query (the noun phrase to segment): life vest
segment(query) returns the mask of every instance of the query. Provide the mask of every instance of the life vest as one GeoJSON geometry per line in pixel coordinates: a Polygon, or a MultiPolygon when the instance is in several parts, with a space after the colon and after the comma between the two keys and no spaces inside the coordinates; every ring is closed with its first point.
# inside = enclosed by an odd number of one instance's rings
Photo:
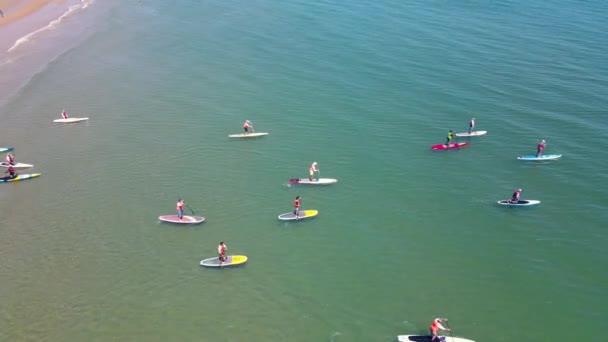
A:
{"type": "Polygon", "coordinates": [[[297,199],[295,201],[294,199],[293,206],[294,204],[294,208],[296,208],[300,206],[300,201],[301,200],[297,199]]]}
{"type": "Polygon", "coordinates": [[[436,319],[432,321],[432,322],[429,326],[430,330],[434,332],[437,332],[440,328],[439,323],[436,319]]]}

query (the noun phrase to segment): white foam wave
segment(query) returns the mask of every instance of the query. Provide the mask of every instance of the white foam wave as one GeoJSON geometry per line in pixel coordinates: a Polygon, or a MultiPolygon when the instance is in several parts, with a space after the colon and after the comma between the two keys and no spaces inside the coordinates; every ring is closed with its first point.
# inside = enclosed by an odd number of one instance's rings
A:
{"type": "Polygon", "coordinates": [[[53,29],[59,25],[63,20],[79,10],[82,10],[88,7],[95,0],[81,0],[80,4],[73,5],[68,7],[67,11],[63,13],[60,17],[52,21],[47,25],[20,38],[16,40],[14,44],[6,51],[9,53],[21,45],[31,40],[31,38],[41,32],[48,30],[53,29]]]}

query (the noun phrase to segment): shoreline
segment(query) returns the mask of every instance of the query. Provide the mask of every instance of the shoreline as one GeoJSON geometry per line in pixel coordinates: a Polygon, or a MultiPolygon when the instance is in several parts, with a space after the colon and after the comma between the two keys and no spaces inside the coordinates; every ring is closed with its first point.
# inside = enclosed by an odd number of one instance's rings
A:
{"type": "Polygon", "coordinates": [[[5,26],[13,22],[15,22],[25,18],[52,3],[60,4],[64,2],[64,0],[0,0],[0,11],[2,11],[0,17],[0,27],[5,26]]]}
{"type": "Polygon", "coordinates": [[[0,0],[0,5],[10,5],[13,9],[26,7],[28,11],[18,12],[24,15],[17,17],[17,11],[11,14],[6,11],[6,7],[2,8],[5,18],[0,18],[0,22],[10,15],[16,18],[11,22],[0,25],[0,75],[0,106],[27,83],[30,78],[53,59],[74,41],[78,41],[81,34],[89,25],[83,22],[72,20],[73,15],[78,13],[96,1],[92,0],[63,0],[59,1],[35,0],[0,0]]]}
{"type": "Polygon", "coordinates": [[[50,25],[53,21],[58,19],[69,10],[71,6],[84,2],[80,0],[0,0],[0,11],[1,9],[4,17],[0,17],[0,29],[3,33],[0,37],[0,58],[5,58],[17,44],[19,40],[50,25]]]}

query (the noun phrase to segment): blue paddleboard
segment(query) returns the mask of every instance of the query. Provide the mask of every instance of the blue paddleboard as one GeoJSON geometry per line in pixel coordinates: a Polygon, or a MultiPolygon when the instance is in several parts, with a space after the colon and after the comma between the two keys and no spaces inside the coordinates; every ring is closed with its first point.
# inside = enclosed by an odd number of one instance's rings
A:
{"type": "Polygon", "coordinates": [[[540,157],[536,157],[536,155],[531,155],[519,156],[518,155],[517,160],[532,161],[555,160],[561,158],[562,155],[552,154],[549,154],[545,155],[541,155],[540,157]]]}

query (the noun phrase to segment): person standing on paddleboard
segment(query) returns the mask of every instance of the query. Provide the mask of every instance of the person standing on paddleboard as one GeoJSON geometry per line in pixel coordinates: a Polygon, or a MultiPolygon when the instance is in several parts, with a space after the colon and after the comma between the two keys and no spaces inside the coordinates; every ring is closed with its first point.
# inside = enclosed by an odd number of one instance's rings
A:
{"type": "Polygon", "coordinates": [[[446,143],[445,145],[449,147],[449,145],[451,141],[452,140],[454,135],[454,131],[453,130],[449,130],[449,131],[446,138],[446,143]]]}
{"type": "Polygon", "coordinates": [[[219,255],[218,258],[221,264],[222,263],[227,259],[225,254],[227,250],[227,248],[226,244],[222,241],[218,244],[217,249],[219,255]]]}
{"type": "Polygon", "coordinates": [[[64,109],[61,114],[63,119],[68,119],[68,116],[66,112],[65,111],[64,109]]]}
{"type": "Polygon", "coordinates": [[[242,134],[248,134],[248,130],[250,126],[251,128],[251,122],[248,120],[246,120],[243,125],[244,133],[242,134]]]}
{"type": "Polygon", "coordinates": [[[176,206],[177,214],[177,215],[181,221],[182,217],[183,219],[183,206],[187,203],[181,199],[179,199],[176,206]]]}
{"type": "Polygon", "coordinates": [[[7,171],[5,171],[5,173],[9,173],[11,179],[15,178],[16,176],[17,178],[17,174],[16,174],[14,169],[12,165],[9,165],[7,171]]]}
{"type": "Polygon", "coordinates": [[[298,194],[295,199],[293,203],[294,209],[293,213],[297,219],[299,215],[300,203],[300,197],[298,194]]]}
{"type": "Polygon", "coordinates": [[[6,158],[6,162],[10,165],[14,165],[14,159],[13,155],[12,155],[9,153],[7,153],[6,158]]]}
{"type": "Polygon", "coordinates": [[[469,128],[468,132],[469,134],[472,133],[473,130],[475,126],[475,118],[472,118],[469,124],[469,128]]]}
{"type": "Polygon", "coordinates": [[[440,341],[439,336],[438,338],[437,332],[440,330],[446,331],[450,331],[451,329],[443,327],[441,324],[443,321],[447,321],[447,318],[436,318],[430,323],[429,328],[431,336],[431,342],[436,341],[440,341]]]}
{"type": "Polygon", "coordinates": [[[522,190],[523,189],[517,188],[519,189],[515,189],[514,194],[513,192],[512,199],[509,201],[512,203],[517,203],[519,202],[520,194],[522,190]]]}
{"type": "Polygon", "coordinates": [[[536,157],[539,158],[541,155],[543,150],[544,150],[546,143],[544,139],[540,141],[537,146],[537,153],[536,157]]]}
{"type": "MultiPolygon", "coordinates": [[[[315,172],[319,172],[319,170],[317,168],[317,161],[313,162],[309,168],[309,176],[310,174],[309,180],[312,181],[314,180],[315,172]]],[[[318,178],[317,176],[317,180],[318,182],[318,178]]]]}

